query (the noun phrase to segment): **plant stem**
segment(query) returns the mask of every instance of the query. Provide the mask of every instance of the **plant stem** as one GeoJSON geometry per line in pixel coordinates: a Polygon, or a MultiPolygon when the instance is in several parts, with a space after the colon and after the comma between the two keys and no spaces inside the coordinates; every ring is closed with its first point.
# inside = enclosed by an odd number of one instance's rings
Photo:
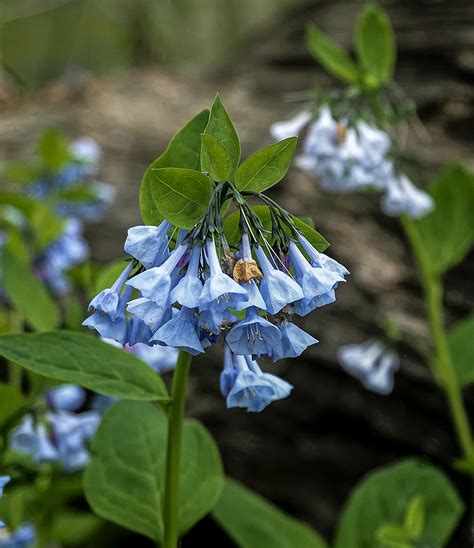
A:
{"type": "Polygon", "coordinates": [[[164,494],[163,513],[164,531],[163,548],[176,548],[178,544],[178,514],[179,492],[179,483],[182,437],[183,422],[188,376],[192,356],[186,352],[180,351],[173,378],[172,395],[172,402],[169,409],[165,488],[164,494]]]}
{"type": "Polygon", "coordinates": [[[410,242],[420,274],[425,294],[425,298],[435,355],[430,365],[437,380],[446,394],[459,445],[472,474],[474,463],[474,444],[472,433],[461,390],[454,366],[449,348],[445,326],[443,306],[443,288],[440,275],[432,271],[422,240],[415,224],[408,217],[402,217],[402,225],[410,242]]]}

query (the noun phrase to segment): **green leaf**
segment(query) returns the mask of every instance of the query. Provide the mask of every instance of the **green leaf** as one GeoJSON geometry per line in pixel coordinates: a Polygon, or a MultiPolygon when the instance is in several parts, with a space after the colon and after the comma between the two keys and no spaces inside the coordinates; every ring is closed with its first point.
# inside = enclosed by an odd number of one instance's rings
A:
{"type": "Polygon", "coordinates": [[[413,540],[419,539],[423,533],[425,524],[425,511],[424,500],[422,496],[419,495],[414,497],[409,501],[406,513],[404,525],[407,532],[413,540]]]}
{"type": "Polygon", "coordinates": [[[401,526],[392,525],[388,524],[389,525],[383,525],[379,527],[376,533],[376,538],[382,546],[381,548],[412,548],[412,544],[409,536],[403,527],[401,526]]]}
{"type": "Polygon", "coordinates": [[[233,171],[230,158],[225,148],[212,135],[206,134],[202,134],[202,146],[203,154],[205,154],[209,160],[209,173],[211,178],[215,181],[224,181],[228,179],[233,171]]]}
{"type": "MultiPolygon", "coordinates": [[[[296,217],[292,216],[292,219],[298,229],[318,251],[322,252],[330,245],[322,235],[309,225],[296,217]]],[[[239,226],[240,212],[236,211],[227,217],[224,222],[224,231],[229,244],[234,247],[240,245],[241,233],[239,226]]],[[[272,243],[271,226],[271,220],[268,206],[252,206],[252,210],[257,214],[261,221],[266,232],[265,237],[272,243]]]]}
{"type": "Polygon", "coordinates": [[[191,229],[203,217],[213,193],[213,184],[207,176],[195,170],[182,168],[161,168],[152,170],[156,181],[151,188],[154,201],[160,213],[170,222],[180,228],[191,229]]]}
{"type": "Polygon", "coordinates": [[[37,374],[67,382],[78,384],[102,394],[115,397],[134,400],[159,400],[167,397],[165,385],[159,376],[146,364],[131,354],[88,335],[66,331],[35,334],[0,335],[0,354],[14,362],[37,374]]]}
{"type": "Polygon", "coordinates": [[[281,141],[271,145],[254,153],[241,164],[236,171],[235,184],[238,190],[243,191],[249,191],[262,192],[280,181],[286,174],[288,170],[296,147],[297,137],[290,137],[281,141]]]}
{"type": "Polygon", "coordinates": [[[348,54],[338,45],[313,25],[309,25],[307,29],[306,38],[308,49],[315,59],[329,72],[335,76],[349,83],[354,84],[358,82],[360,77],[359,71],[357,66],[348,54]]]}
{"type": "Polygon", "coordinates": [[[157,225],[164,219],[157,209],[153,200],[151,189],[155,181],[152,169],[167,167],[177,167],[200,170],[201,135],[207,124],[209,116],[209,110],[204,110],[198,114],[177,133],[170,142],[165,152],[151,163],[142,180],[140,192],[140,209],[143,220],[146,224],[153,225],[157,225]]]}
{"type": "Polygon", "coordinates": [[[430,186],[429,191],[435,202],[435,209],[429,214],[414,223],[419,233],[428,260],[434,273],[441,274],[461,262],[472,246],[474,239],[474,175],[464,167],[460,165],[453,165],[445,168],[436,181],[430,186]]]}
{"type": "Polygon", "coordinates": [[[367,72],[368,78],[366,82],[369,87],[379,87],[387,83],[392,79],[393,75],[396,57],[396,44],[395,35],[389,18],[383,9],[374,5],[367,5],[363,11],[359,19],[356,31],[356,49],[360,63],[365,71],[367,72]]]}
{"type": "Polygon", "coordinates": [[[2,174],[7,181],[15,183],[30,183],[40,178],[42,169],[38,165],[21,162],[7,162],[2,167],[2,174]]]}
{"type": "Polygon", "coordinates": [[[448,340],[451,354],[454,365],[459,381],[462,386],[466,386],[474,382],[474,315],[460,322],[448,333],[448,340]]]}
{"type": "MultiPolygon", "coordinates": [[[[156,541],[160,541],[163,535],[162,502],[164,483],[167,437],[167,420],[162,411],[151,403],[135,402],[118,402],[107,411],[92,444],[92,458],[85,474],[85,493],[90,505],[99,516],[147,536],[156,541]]],[[[178,520],[180,533],[184,533],[213,508],[221,493],[223,485],[223,473],[219,453],[214,441],[205,428],[197,421],[184,421],[178,520]]]]}
{"type": "MultiPolygon", "coordinates": [[[[205,134],[212,135],[217,141],[225,149],[230,160],[232,173],[236,169],[240,160],[240,142],[236,131],[231,119],[226,110],[219,96],[217,95],[212,106],[208,123],[204,131],[205,134]]],[[[201,149],[201,167],[202,171],[210,171],[211,160],[205,148],[201,149]]]]}
{"type": "Polygon", "coordinates": [[[9,385],[4,384],[0,384],[0,428],[11,419],[17,413],[18,413],[25,404],[25,399],[21,393],[15,388],[9,385]]]}
{"type": "Polygon", "coordinates": [[[33,328],[37,330],[48,330],[53,329],[59,325],[60,321],[60,315],[55,303],[48,293],[46,289],[33,272],[30,265],[19,260],[8,248],[4,248],[1,255],[2,271],[2,285],[7,295],[14,307],[25,319],[28,324],[33,328]]]}
{"type": "Polygon", "coordinates": [[[234,480],[227,479],[221,497],[211,513],[219,524],[241,548],[262,548],[266,547],[279,548],[299,547],[303,548],[324,548],[328,545],[312,528],[302,522],[291,517],[265,499],[234,480]]]}
{"type": "Polygon", "coordinates": [[[67,141],[61,133],[61,132],[53,128],[46,131],[40,138],[38,142],[38,153],[46,170],[54,173],[59,171],[63,167],[70,161],[71,155],[69,145],[67,141]]]}
{"type": "Polygon", "coordinates": [[[463,504],[447,477],[434,467],[413,459],[406,459],[370,473],[357,485],[346,504],[339,524],[335,546],[337,548],[371,548],[375,545],[376,535],[379,528],[388,524],[400,524],[404,522],[407,506],[414,497],[422,496],[425,504],[425,516],[424,539],[443,545],[448,541],[463,512],[463,504]]]}

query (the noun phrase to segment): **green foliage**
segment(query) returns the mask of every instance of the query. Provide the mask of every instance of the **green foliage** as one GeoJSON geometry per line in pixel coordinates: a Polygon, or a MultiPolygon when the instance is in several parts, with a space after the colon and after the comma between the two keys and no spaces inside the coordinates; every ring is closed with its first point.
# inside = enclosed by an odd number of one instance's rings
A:
{"type": "Polygon", "coordinates": [[[99,529],[103,524],[102,520],[90,512],[74,511],[71,510],[67,511],[62,510],[56,514],[50,532],[50,536],[61,543],[70,546],[86,546],[88,541],[99,529]]]}
{"type": "Polygon", "coordinates": [[[456,526],[463,511],[463,504],[447,477],[435,468],[427,464],[411,459],[406,459],[368,474],[355,488],[345,506],[337,531],[336,548],[373,548],[381,535],[387,540],[393,539],[402,529],[408,536],[416,531],[419,537],[427,542],[445,544],[456,526]]]}
{"type": "Polygon", "coordinates": [[[291,517],[262,497],[233,480],[227,479],[221,497],[211,513],[220,525],[241,548],[261,548],[265,547],[280,548],[300,547],[309,548],[324,548],[328,545],[314,530],[302,522],[291,517]]]}
{"type": "Polygon", "coordinates": [[[457,324],[448,334],[448,339],[451,355],[460,385],[465,386],[474,383],[474,315],[457,324]]]}
{"type": "MultiPolygon", "coordinates": [[[[231,168],[232,173],[237,167],[240,160],[240,141],[232,121],[223,104],[219,96],[217,94],[211,109],[208,122],[204,132],[205,134],[212,135],[216,140],[225,150],[230,160],[231,168]]],[[[201,151],[201,167],[202,171],[209,172],[211,168],[211,160],[205,147],[201,151]]]]}
{"type": "Polygon", "coordinates": [[[239,191],[249,191],[262,192],[280,181],[286,174],[288,170],[296,147],[297,137],[290,137],[256,152],[244,161],[238,168],[235,177],[235,185],[239,191]]]}
{"type": "Polygon", "coordinates": [[[201,135],[207,124],[209,116],[209,110],[203,110],[190,121],[173,137],[164,153],[155,160],[148,168],[143,178],[140,191],[140,209],[143,220],[146,224],[153,225],[159,225],[163,218],[156,208],[153,198],[151,190],[156,181],[153,171],[154,169],[168,167],[176,167],[200,170],[201,135]]]}
{"type": "Polygon", "coordinates": [[[223,145],[219,143],[213,135],[207,134],[202,134],[202,147],[203,155],[205,155],[208,160],[210,177],[215,181],[223,181],[228,180],[232,173],[233,169],[231,163],[231,159],[227,151],[223,145]]]}
{"type": "Polygon", "coordinates": [[[2,167],[1,173],[6,180],[10,182],[23,184],[32,182],[40,177],[42,173],[41,166],[28,164],[23,162],[18,162],[12,161],[4,164],[2,167]]]}
{"type": "Polygon", "coordinates": [[[156,180],[151,189],[154,202],[160,213],[170,222],[180,228],[192,229],[204,214],[213,192],[213,184],[207,176],[195,170],[182,168],[162,168],[152,170],[156,180]]]}
{"type": "MultiPolygon", "coordinates": [[[[167,420],[162,411],[151,403],[119,402],[108,410],[92,445],[93,458],[86,471],[84,483],[87,499],[96,513],[104,518],[147,536],[156,541],[161,541],[163,533],[162,505],[167,437],[167,420]]],[[[223,485],[223,474],[219,453],[214,441],[205,428],[197,421],[186,421],[184,426],[178,520],[180,533],[184,533],[213,508],[221,493],[223,485]]]]}
{"type": "Polygon", "coordinates": [[[464,167],[460,165],[453,165],[444,169],[436,181],[430,186],[429,191],[435,202],[435,209],[429,214],[415,222],[415,226],[423,243],[424,253],[431,269],[435,274],[440,275],[460,262],[471,248],[474,241],[474,175],[464,167]]]}
{"type": "Polygon", "coordinates": [[[38,154],[41,160],[43,167],[47,172],[56,173],[67,164],[71,157],[68,143],[64,136],[56,129],[50,129],[45,132],[41,136],[38,142],[38,154]]]}
{"type": "Polygon", "coordinates": [[[328,72],[341,79],[351,84],[357,84],[360,79],[360,75],[358,67],[348,54],[342,48],[323,33],[314,25],[309,25],[307,29],[306,38],[308,48],[310,52],[315,58],[328,72]]]}
{"type": "Polygon", "coordinates": [[[37,374],[66,382],[75,383],[105,395],[134,400],[163,400],[167,398],[166,388],[160,377],[143,362],[127,352],[100,341],[91,336],[74,332],[62,331],[39,334],[16,334],[0,336],[0,355],[16,363],[37,374]]]}
{"type": "MultiPolygon", "coordinates": [[[[296,227],[318,251],[322,252],[330,245],[322,235],[309,225],[296,217],[291,216],[296,227]]],[[[235,247],[240,244],[241,232],[239,226],[240,212],[236,211],[227,217],[224,222],[224,232],[228,241],[231,246],[235,247]]],[[[268,206],[252,206],[252,211],[257,214],[264,228],[268,231],[267,239],[272,242],[271,225],[271,218],[268,206]]]]}
{"type": "Polygon", "coordinates": [[[0,428],[19,412],[25,404],[25,399],[21,393],[15,388],[9,385],[0,383],[0,428]]]}
{"type": "Polygon", "coordinates": [[[1,256],[2,268],[2,284],[5,291],[16,311],[22,315],[30,326],[37,330],[48,330],[56,328],[60,322],[60,315],[56,305],[41,282],[32,270],[29,264],[25,263],[18,259],[7,247],[2,250],[1,256]]]}
{"type": "Polygon", "coordinates": [[[392,79],[395,65],[396,55],[396,42],[395,35],[390,20],[385,12],[379,7],[370,3],[365,8],[360,16],[356,30],[356,41],[355,45],[359,61],[365,73],[364,83],[369,87],[380,87],[387,83],[392,79]]]}

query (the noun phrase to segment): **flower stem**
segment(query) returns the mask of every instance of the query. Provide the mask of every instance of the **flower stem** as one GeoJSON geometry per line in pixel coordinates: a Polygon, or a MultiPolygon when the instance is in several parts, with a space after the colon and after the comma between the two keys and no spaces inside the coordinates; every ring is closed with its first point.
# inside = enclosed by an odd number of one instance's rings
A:
{"type": "Polygon", "coordinates": [[[188,376],[192,356],[186,352],[180,351],[173,378],[172,395],[172,402],[169,409],[165,486],[163,508],[164,533],[163,548],[176,548],[178,544],[178,518],[179,484],[183,422],[188,376]]]}
{"type": "Polygon", "coordinates": [[[474,442],[467,412],[463,400],[461,388],[456,373],[449,348],[444,318],[443,303],[443,291],[442,282],[439,274],[433,272],[420,235],[414,223],[405,216],[402,220],[402,225],[409,239],[420,274],[424,289],[426,305],[430,326],[435,355],[430,365],[437,380],[446,395],[448,402],[459,445],[463,453],[465,462],[472,475],[474,472],[474,442]]]}

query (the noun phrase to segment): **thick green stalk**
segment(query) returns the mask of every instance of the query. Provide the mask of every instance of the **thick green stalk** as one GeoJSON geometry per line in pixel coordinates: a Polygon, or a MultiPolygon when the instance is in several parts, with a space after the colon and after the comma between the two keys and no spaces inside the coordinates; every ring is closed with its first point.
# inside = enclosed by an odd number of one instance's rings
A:
{"type": "Polygon", "coordinates": [[[169,409],[165,487],[163,507],[164,536],[163,543],[163,548],[177,548],[179,534],[178,525],[179,483],[182,437],[183,423],[188,374],[192,358],[190,354],[180,351],[173,378],[172,395],[172,402],[169,409]]]}
{"type": "Polygon", "coordinates": [[[443,304],[443,288],[440,276],[432,271],[424,246],[417,228],[411,220],[406,217],[402,219],[402,224],[410,242],[421,277],[422,283],[424,288],[426,305],[435,355],[430,365],[437,380],[445,392],[449,405],[452,418],[460,447],[463,453],[466,462],[471,470],[474,465],[474,442],[470,425],[463,399],[461,390],[454,366],[449,348],[445,326],[443,304]]]}

